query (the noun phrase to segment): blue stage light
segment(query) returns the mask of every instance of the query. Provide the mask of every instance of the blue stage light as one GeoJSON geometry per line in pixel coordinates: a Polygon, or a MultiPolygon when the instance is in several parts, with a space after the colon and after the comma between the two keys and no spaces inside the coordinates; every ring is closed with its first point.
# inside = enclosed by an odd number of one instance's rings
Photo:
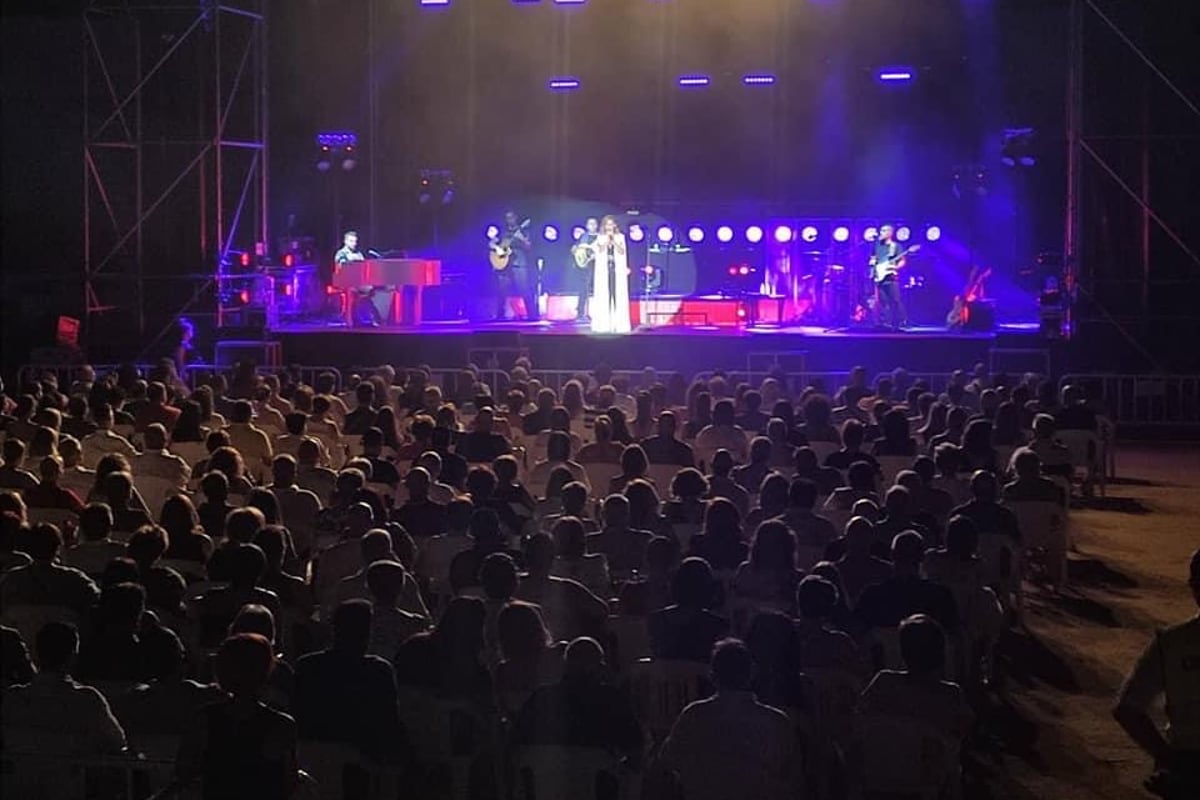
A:
{"type": "Polygon", "coordinates": [[[777,243],[784,244],[789,243],[793,237],[793,231],[789,226],[781,225],[775,228],[774,233],[774,238],[777,243]]]}
{"type": "Polygon", "coordinates": [[[705,235],[704,230],[698,226],[691,226],[688,231],[688,238],[690,242],[697,244],[703,242],[705,235]]]}
{"type": "Polygon", "coordinates": [[[837,226],[833,232],[833,238],[836,242],[843,243],[849,240],[850,234],[849,228],[845,226],[837,226]]]}
{"type": "Polygon", "coordinates": [[[580,86],[580,82],[578,78],[566,76],[551,78],[548,85],[551,90],[561,92],[578,90],[580,86]]]}
{"type": "Polygon", "coordinates": [[[577,225],[572,228],[572,237],[574,241],[579,241],[587,230],[582,226],[577,225]]]}
{"type": "Polygon", "coordinates": [[[900,242],[907,242],[911,237],[911,229],[907,226],[900,226],[896,231],[896,239],[900,242]]]}
{"type": "Polygon", "coordinates": [[[901,83],[913,80],[915,73],[911,68],[905,67],[887,67],[878,71],[877,78],[880,82],[891,83],[901,83]]]}
{"type": "Polygon", "coordinates": [[[931,225],[926,230],[925,235],[928,242],[937,242],[941,237],[942,233],[941,228],[935,225],[931,225]]]}
{"type": "Polygon", "coordinates": [[[716,229],[716,236],[719,242],[723,243],[727,243],[731,242],[734,236],[734,231],[729,225],[722,225],[716,229]]]}
{"type": "Polygon", "coordinates": [[[742,80],[743,84],[750,86],[757,85],[772,85],[776,83],[776,76],[770,74],[752,73],[743,76],[742,80]]]}
{"type": "Polygon", "coordinates": [[[819,235],[816,227],[810,225],[804,227],[801,231],[801,239],[807,243],[812,243],[816,241],[819,235]]]}
{"type": "Polygon", "coordinates": [[[711,81],[709,76],[693,74],[679,76],[678,85],[682,87],[699,87],[708,86],[711,81]]]}
{"type": "Polygon", "coordinates": [[[760,226],[752,225],[747,228],[745,232],[745,236],[748,242],[752,244],[757,244],[761,242],[764,235],[764,231],[760,226]]]}
{"type": "Polygon", "coordinates": [[[419,0],[419,4],[422,6],[446,6],[450,4],[450,0],[419,0]]]}
{"type": "Polygon", "coordinates": [[[674,237],[674,231],[670,226],[662,225],[657,230],[657,237],[660,242],[665,243],[669,243],[674,237]]]}
{"type": "Polygon", "coordinates": [[[629,228],[629,239],[634,242],[642,242],[645,238],[645,230],[639,223],[632,223],[629,228]]]}
{"type": "Polygon", "coordinates": [[[863,236],[864,241],[873,242],[878,238],[879,232],[877,228],[872,226],[865,229],[863,236]]]}
{"type": "Polygon", "coordinates": [[[559,229],[553,225],[546,225],[543,230],[543,237],[548,242],[554,242],[558,240],[559,236],[559,229]]]}
{"type": "Polygon", "coordinates": [[[487,226],[485,230],[485,237],[490,240],[490,239],[494,239],[499,237],[500,230],[497,225],[492,224],[487,226]]]}

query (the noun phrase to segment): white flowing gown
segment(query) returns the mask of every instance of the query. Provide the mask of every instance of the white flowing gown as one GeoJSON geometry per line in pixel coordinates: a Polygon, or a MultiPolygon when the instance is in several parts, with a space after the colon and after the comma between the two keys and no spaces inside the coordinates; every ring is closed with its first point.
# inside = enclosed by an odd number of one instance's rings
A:
{"type": "Polygon", "coordinates": [[[611,248],[607,245],[608,237],[603,234],[598,237],[593,279],[593,296],[591,300],[591,330],[595,333],[629,333],[631,329],[629,291],[629,275],[627,246],[624,234],[618,233],[612,237],[613,241],[611,248]],[[610,249],[615,268],[615,289],[610,297],[609,276],[610,249]]]}

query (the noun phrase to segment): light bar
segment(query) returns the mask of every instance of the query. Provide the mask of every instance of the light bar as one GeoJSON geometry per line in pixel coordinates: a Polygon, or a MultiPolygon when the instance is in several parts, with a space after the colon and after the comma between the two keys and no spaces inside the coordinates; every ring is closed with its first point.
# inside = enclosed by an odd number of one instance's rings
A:
{"type": "Polygon", "coordinates": [[[711,81],[710,76],[700,75],[684,75],[679,77],[678,81],[678,85],[682,87],[695,87],[708,86],[711,81]]]}
{"type": "Polygon", "coordinates": [[[759,85],[772,85],[776,83],[776,76],[768,74],[748,74],[743,76],[742,80],[743,84],[748,86],[759,85]]]}
{"type": "Polygon", "coordinates": [[[317,133],[316,140],[318,145],[322,147],[331,148],[336,148],[355,147],[358,143],[357,134],[351,131],[326,131],[317,133]]]}
{"type": "Polygon", "coordinates": [[[451,0],[419,0],[419,4],[422,6],[448,6],[451,0]]]}
{"type": "Polygon", "coordinates": [[[580,82],[578,78],[565,76],[550,79],[548,86],[553,91],[572,91],[580,88],[580,82]]]}
{"type": "Polygon", "coordinates": [[[882,82],[907,82],[912,80],[914,76],[913,70],[909,68],[886,68],[879,71],[877,75],[877,79],[882,82]]]}

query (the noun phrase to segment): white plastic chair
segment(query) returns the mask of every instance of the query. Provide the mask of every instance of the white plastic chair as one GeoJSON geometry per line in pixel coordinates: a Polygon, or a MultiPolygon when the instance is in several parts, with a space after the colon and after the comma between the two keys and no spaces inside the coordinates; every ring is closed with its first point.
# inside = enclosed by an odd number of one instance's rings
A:
{"type": "Polygon", "coordinates": [[[1070,451],[1072,468],[1085,470],[1085,482],[1098,481],[1101,495],[1106,496],[1106,478],[1101,457],[1101,444],[1099,436],[1094,432],[1082,430],[1061,430],[1056,433],[1056,437],[1070,451]]]}
{"type": "Polygon", "coordinates": [[[670,490],[671,484],[675,476],[680,470],[685,468],[678,465],[660,464],[649,464],[647,471],[647,475],[654,480],[661,498],[665,500],[670,496],[670,490]]]}
{"type": "Polygon", "coordinates": [[[643,724],[658,739],[665,737],[684,708],[691,703],[704,697],[708,691],[708,665],[697,662],[673,660],[640,659],[631,666],[631,687],[634,700],[643,724]]]}
{"type": "Polygon", "coordinates": [[[134,483],[142,497],[152,517],[157,520],[161,513],[162,507],[168,497],[181,493],[179,487],[169,480],[161,477],[150,475],[134,475],[134,483]]]}
{"type": "Polygon", "coordinates": [[[190,466],[194,466],[201,461],[208,457],[208,451],[205,442],[173,442],[170,446],[169,451],[182,458],[190,466]]]}
{"type": "Polygon", "coordinates": [[[587,463],[583,465],[591,489],[591,496],[602,499],[608,495],[610,480],[621,473],[621,465],[614,463],[587,463]]]}
{"type": "Polygon", "coordinates": [[[1044,551],[1044,563],[1051,582],[1058,587],[1065,586],[1067,581],[1067,551],[1068,547],[1066,515],[1058,503],[1042,501],[1011,501],[1006,504],[1016,515],[1024,546],[1027,550],[1044,551]]]}
{"type": "Polygon", "coordinates": [[[530,746],[516,749],[513,756],[515,777],[514,796],[520,800],[557,800],[562,797],[577,800],[594,800],[597,796],[597,778],[604,774],[610,775],[618,782],[620,799],[631,797],[628,772],[614,755],[600,748],[549,746],[530,746]]]}
{"type": "Polygon", "coordinates": [[[837,442],[813,441],[808,445],[816,455],[819,463],[823,465],[827,457],[833,453],[840,451],[841,447],[837,442]]]}

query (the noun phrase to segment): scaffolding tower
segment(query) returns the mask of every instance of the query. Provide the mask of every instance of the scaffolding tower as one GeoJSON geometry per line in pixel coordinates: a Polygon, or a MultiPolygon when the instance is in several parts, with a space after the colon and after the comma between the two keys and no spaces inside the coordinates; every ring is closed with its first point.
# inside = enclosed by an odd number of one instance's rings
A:
{"type": "Polygon", "coordinates": [[[143,356],[187,313],[205,319],[216,310],[218,278],[239,253],[260,251],[268,240],[267,62],[265,0],[91,0],[83,11],[84,63],[84,336],[89,348],[141,346],[143,356]]]}

